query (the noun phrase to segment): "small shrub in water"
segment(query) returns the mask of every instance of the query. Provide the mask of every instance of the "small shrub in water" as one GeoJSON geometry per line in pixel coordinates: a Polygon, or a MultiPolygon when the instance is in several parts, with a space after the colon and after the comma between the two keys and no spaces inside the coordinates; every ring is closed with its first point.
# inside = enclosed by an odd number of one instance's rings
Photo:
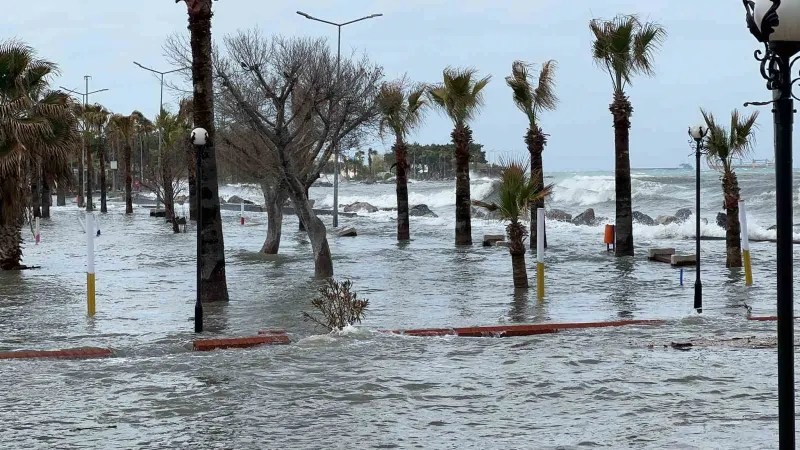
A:
{"type": "Polygon", "coordinates": [[[341,330],[347,326],[361,323],[364,316],[370,300],[357,298],[357,293],[351,291],[352,284],[350,280],[339,282],[331,278],[319,290],[320,295],[311,302],[312,306],[322,315],[318,318],[304,311],[303,314],[304,318],[326,328],[330,331],[341,330]]]}

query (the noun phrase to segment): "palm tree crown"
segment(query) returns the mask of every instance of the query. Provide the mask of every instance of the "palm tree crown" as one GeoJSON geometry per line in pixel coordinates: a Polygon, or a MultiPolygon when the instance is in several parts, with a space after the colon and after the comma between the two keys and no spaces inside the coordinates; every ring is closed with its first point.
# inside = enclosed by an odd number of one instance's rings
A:
{"type": "Polygon", "coordinates": [[[506,77],[506,83],[512,90],[514,103],[528,118],[531,125],[537,125],[539,114],[544,111],[551,111],[555,109],[559,100],[555,92],[555,79],[554,79],[556,64],[555,60],[549,60],[543,64],[537,80],[533,80],[529,72],[530,65],[522,61],[515,61],[512,65],[512,75],[506,77]]]}
{"type": "Polygon", "coordinates": [[[549,195],[552,190],[552,185],[548,185],[541,189],[537,187],[535,178],[528,175],[528,166],[522,163],[513,161],[504,165],[500,180],[498,203],[488,203],[476,200],[472,201],[473,205],[485,208],[490,211],[497,212],[497,216],[500,220],[509,221],[514,225],[528,218],[531,204],[549,195]]]}
{"type": "Polygon", "coordinates": [[[758,116],[758,110],[744,117],[735,109],[731,114],[730,126],[726,127],[717,121],[713,114],[702,109],[700,110],[708,127],[708,133],[705,144],[708,160],[717,160],[722,164],[724,171],[730,172],[733,160],[746,155],[752,150],[755,139],[754,132],[757,127],[756,123],[758,116]]]}
{"type": "Polygon", "coordinates": [[[425,87],[421,85],[414,85],[407,89],[401,80],[383,84],[377,97],[377,102],[380,113],[379,129],[382,134],[389,130],[393,132],[396,139],[403,139],[416,127],[420,124],[423,118],[424,110],[428,103],[424,97],[425,87]]]}
{"type": "Polygon", "coordinates": [[[431,101],[441,109],[453,122],[456,127],[466,126],[469,121],[474,118],[483,103],[483,90],[488,84],[491,79],[490,75],[477,80],[477,70],[472,68],[458,68],[446,67],[443,72],[443,82],[430,88],[428,92],[431,101]]]}
{"type": "Polygon", "coordinates": [[[637,15],[619,15],[610,20],[594,19],[590,21],[590,28],[595,38],[592,47],[592,53],[595,61],[611,78],[615,92],[622,93],[634,75],[641,74],[650,76],[654,75],[653,58],[655,52],[662,44],[666,37],[666,30],[660,25],[654,22],[641,22],[637,15]]]}

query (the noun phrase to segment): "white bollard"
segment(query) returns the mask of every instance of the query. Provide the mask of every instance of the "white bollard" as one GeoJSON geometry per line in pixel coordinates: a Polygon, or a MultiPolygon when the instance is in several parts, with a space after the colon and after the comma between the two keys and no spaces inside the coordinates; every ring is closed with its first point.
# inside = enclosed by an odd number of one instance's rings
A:
{"type": "Polygon", "coordinates": [[[537,295],[539,299],[542,299],[544,295],[544,248],[545,226],[545,212],[544,208],[538,208],[537,211],[537,295]]]}
{"type": "Polygon", "coordinates": [[[746,285],[749,286],[753,283],[752,277],[751,260],[750,255],[748,231],[745,204],[744,200],[740,199],[738,204],[739,208],[740,230],[741,242],[746,285]]]}
{"type": "Polygon", "coordinates": [[[94,218],[92,214],[87,214],[86,217],[87,253],[87,309],[89,317],[95,315],[95,275],[94,252],[94,243],[95,235],[94,218]]]}

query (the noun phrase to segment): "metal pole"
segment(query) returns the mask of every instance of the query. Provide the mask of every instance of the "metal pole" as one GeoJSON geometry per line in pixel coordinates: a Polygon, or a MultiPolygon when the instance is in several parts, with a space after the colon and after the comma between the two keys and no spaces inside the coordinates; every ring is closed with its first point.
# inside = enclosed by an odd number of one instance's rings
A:
{"type": "MultiPolygon", "coordinates": [[[[161,184],[163,181],[161,174],[162,170],[161,169],[162,135],[161,125],[158,128],[158,144],[157,167],[157,173],[156,178],[157,180],[161,179],[161,184]]],[[[164,75],[162,72],[160,75],[161,82],[160,91],[160,104],[157,117],[160,117],[163,109],[163,87],[164,75]]],[[[157,198],[156,209],[157,211],[161,202],[159,182],[156,183],[157,189],[157,198]]]]}
{"type": "MultiPolygon", "coordinates": [[[[87,161],[86,149],[91,143],[84,143],[82,150],[83,158],[83,164],[85,172],[83,177],[84,183],[83,187],[84,197],[85,204],[89,200],[88,189],[92,189],[89,185],[88,175],[90,170],[86,163],[87,161]]],[[[84,111],[88,105],[89,81],[90,76],[86,75],[84,76],[85,82],[84,107],[84,111]]]]}
{"type": "MultiPolygon", "coordinates": [[[[334,228],[338,227],[338,201],[339,179],[339,168],[340,148],[337,136],[333,136],[335,140],[334,145],[335,160],[334,165],[334,194],[333,217],[332,224],[334,228]]],[[[337,55],[337,75],[336,80],[337,84],[341,82],[340,75],[340,61],[341,39],[341,30],[342,26],[338,24],[337,55]]]]}
{"type": "Polygon", "coordinates": [[[701,248],[700,235],[701,231],[700,206],[700,170],[701,148],[701,139],[696,139],[696,224],[696,279],[694,289],[694,307],[698,313],[702,313],[702,286],[700,274],[701,272],[701,261],[700,254],[701,248]]]}
{"type": "Polygon", "coordinates": [[[202,242],[202,208],[200,204],[202,196],[200,195],[201,183],[201,157],[204,145],[196,145],[196,177],[195,181],[196,185],[197,209],[197,232],[196,243],[197,247],[196,276],[196,292],[195,315],[195,332],[199,333],[203,331],[203,306],[201,300],[202,272],[202,260],[201,256],[202,242]]]}
{"type": "Polygon", "coordinates": [[[795,449],[794,347],[793,326],[793,228],[792,145],[793,109],[790,57],[796,52],[796,48],[789,48],[794,44],[789,42],[789,47],[785,47],[780,43],[772,43],[780,73],[777,90],[772,93],[776,98],[774,111],[775,141],[776,215],[777,241],[777,328],[779,427],[779,449],[795,449]]]}

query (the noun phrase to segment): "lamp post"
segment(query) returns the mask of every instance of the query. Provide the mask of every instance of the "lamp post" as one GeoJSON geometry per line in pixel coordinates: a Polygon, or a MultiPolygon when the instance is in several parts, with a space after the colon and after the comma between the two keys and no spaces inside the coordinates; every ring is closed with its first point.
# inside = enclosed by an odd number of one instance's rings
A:
{"type": "MultiPolygon", "coordinates": [[[[337,23],[317,18],[301,11],[296,11],[297,14],[306,18],[312,20],[335,26],[338,28],[337,49],[337,77],[336,82],[338,83],[340,79],[340,62],[341,40],[341,27],[361,21],[382,16],[384,14],[378,13],[341,23],[337,23]]],[[[338,140],[333,142],[334,148],[334,195],[333,216],[332,223],[334,228],[338,227],[338,199],[339,177],[339,154],[340,152],[338,140]]]]}
{"type": "Polygon", "coordinates": [[[195,317],[194,315],[195,328],[195,332],[199,333],[203,331],[203,308],[201,300],[202,268],[201,262],[202,234],[202,208],[200,204],[202,198],[201,193],[201,157],[205,146],[208,133],[204,128],[195,128],[191,133],[191,142],[195,146],[196,162],[196,175],[195,180],[197,197],[198,201],[197,208],[197,235],[196,290],[195,317]]]}
{"type": "Polygon", "coordinates": [[[773,92],[773,101],[744,103],[762,106],[773,105],[775,155],[777,254],[777,323],[778,385],[779,419],[779,449],[795,449],[794,343],[793,330],[793,225],[792,148],[793,98],[797,98],[792,94],[793,78],[791,72],[795,54],[800,50],[800,29],[796,25],[800,20],[800,0],[742,0],[746,11],[746,20],[749,30],[758,41],[764,44],[764,50],[757,50],[754,55],[760,63],[760,73],[767,82],[765,87],[773,92]]]}
{"type": "MultiPolygon", "coordinates": [[[[158,74],[160,77],[160,104],[158,114],[160,115],[163,109],[163,97],[164,75],[184,70],[190,69],[190,67],[184,67],[167,71],[159,71],[145,66],[133,60],[134,64],[143,69],[158,74]]],[[[157,157],[158,161],[157,165],[160,173],[161,163],[161,152],[163,139],[160,127],[158,127],[158,135],[159,139],[158,144],[158,155],[157,157]]],[[[157,189],[157,199],[156,208],[157,210],[160,203],[161,203],[160,194],[160,189],[157,189]]],[[[140,152],[140,165],[142,157],[140,152]]]]}
{"type": "Polygon", "coordinates": [[[700,213],[700,162],[702,151],[702,146],[703,140],[708,132],[708,128],[703,125],[689,127],[688,133],[695,142],[696,170],[696,210],[695,214],[696,222],[696,278],[694,290],[694,308],[698,313],[702,313],[702,286],[700,274],[701,264],[700,252],[701,248],[700,237],[701,232],[700,229],[701,224],[700,213]]]}

